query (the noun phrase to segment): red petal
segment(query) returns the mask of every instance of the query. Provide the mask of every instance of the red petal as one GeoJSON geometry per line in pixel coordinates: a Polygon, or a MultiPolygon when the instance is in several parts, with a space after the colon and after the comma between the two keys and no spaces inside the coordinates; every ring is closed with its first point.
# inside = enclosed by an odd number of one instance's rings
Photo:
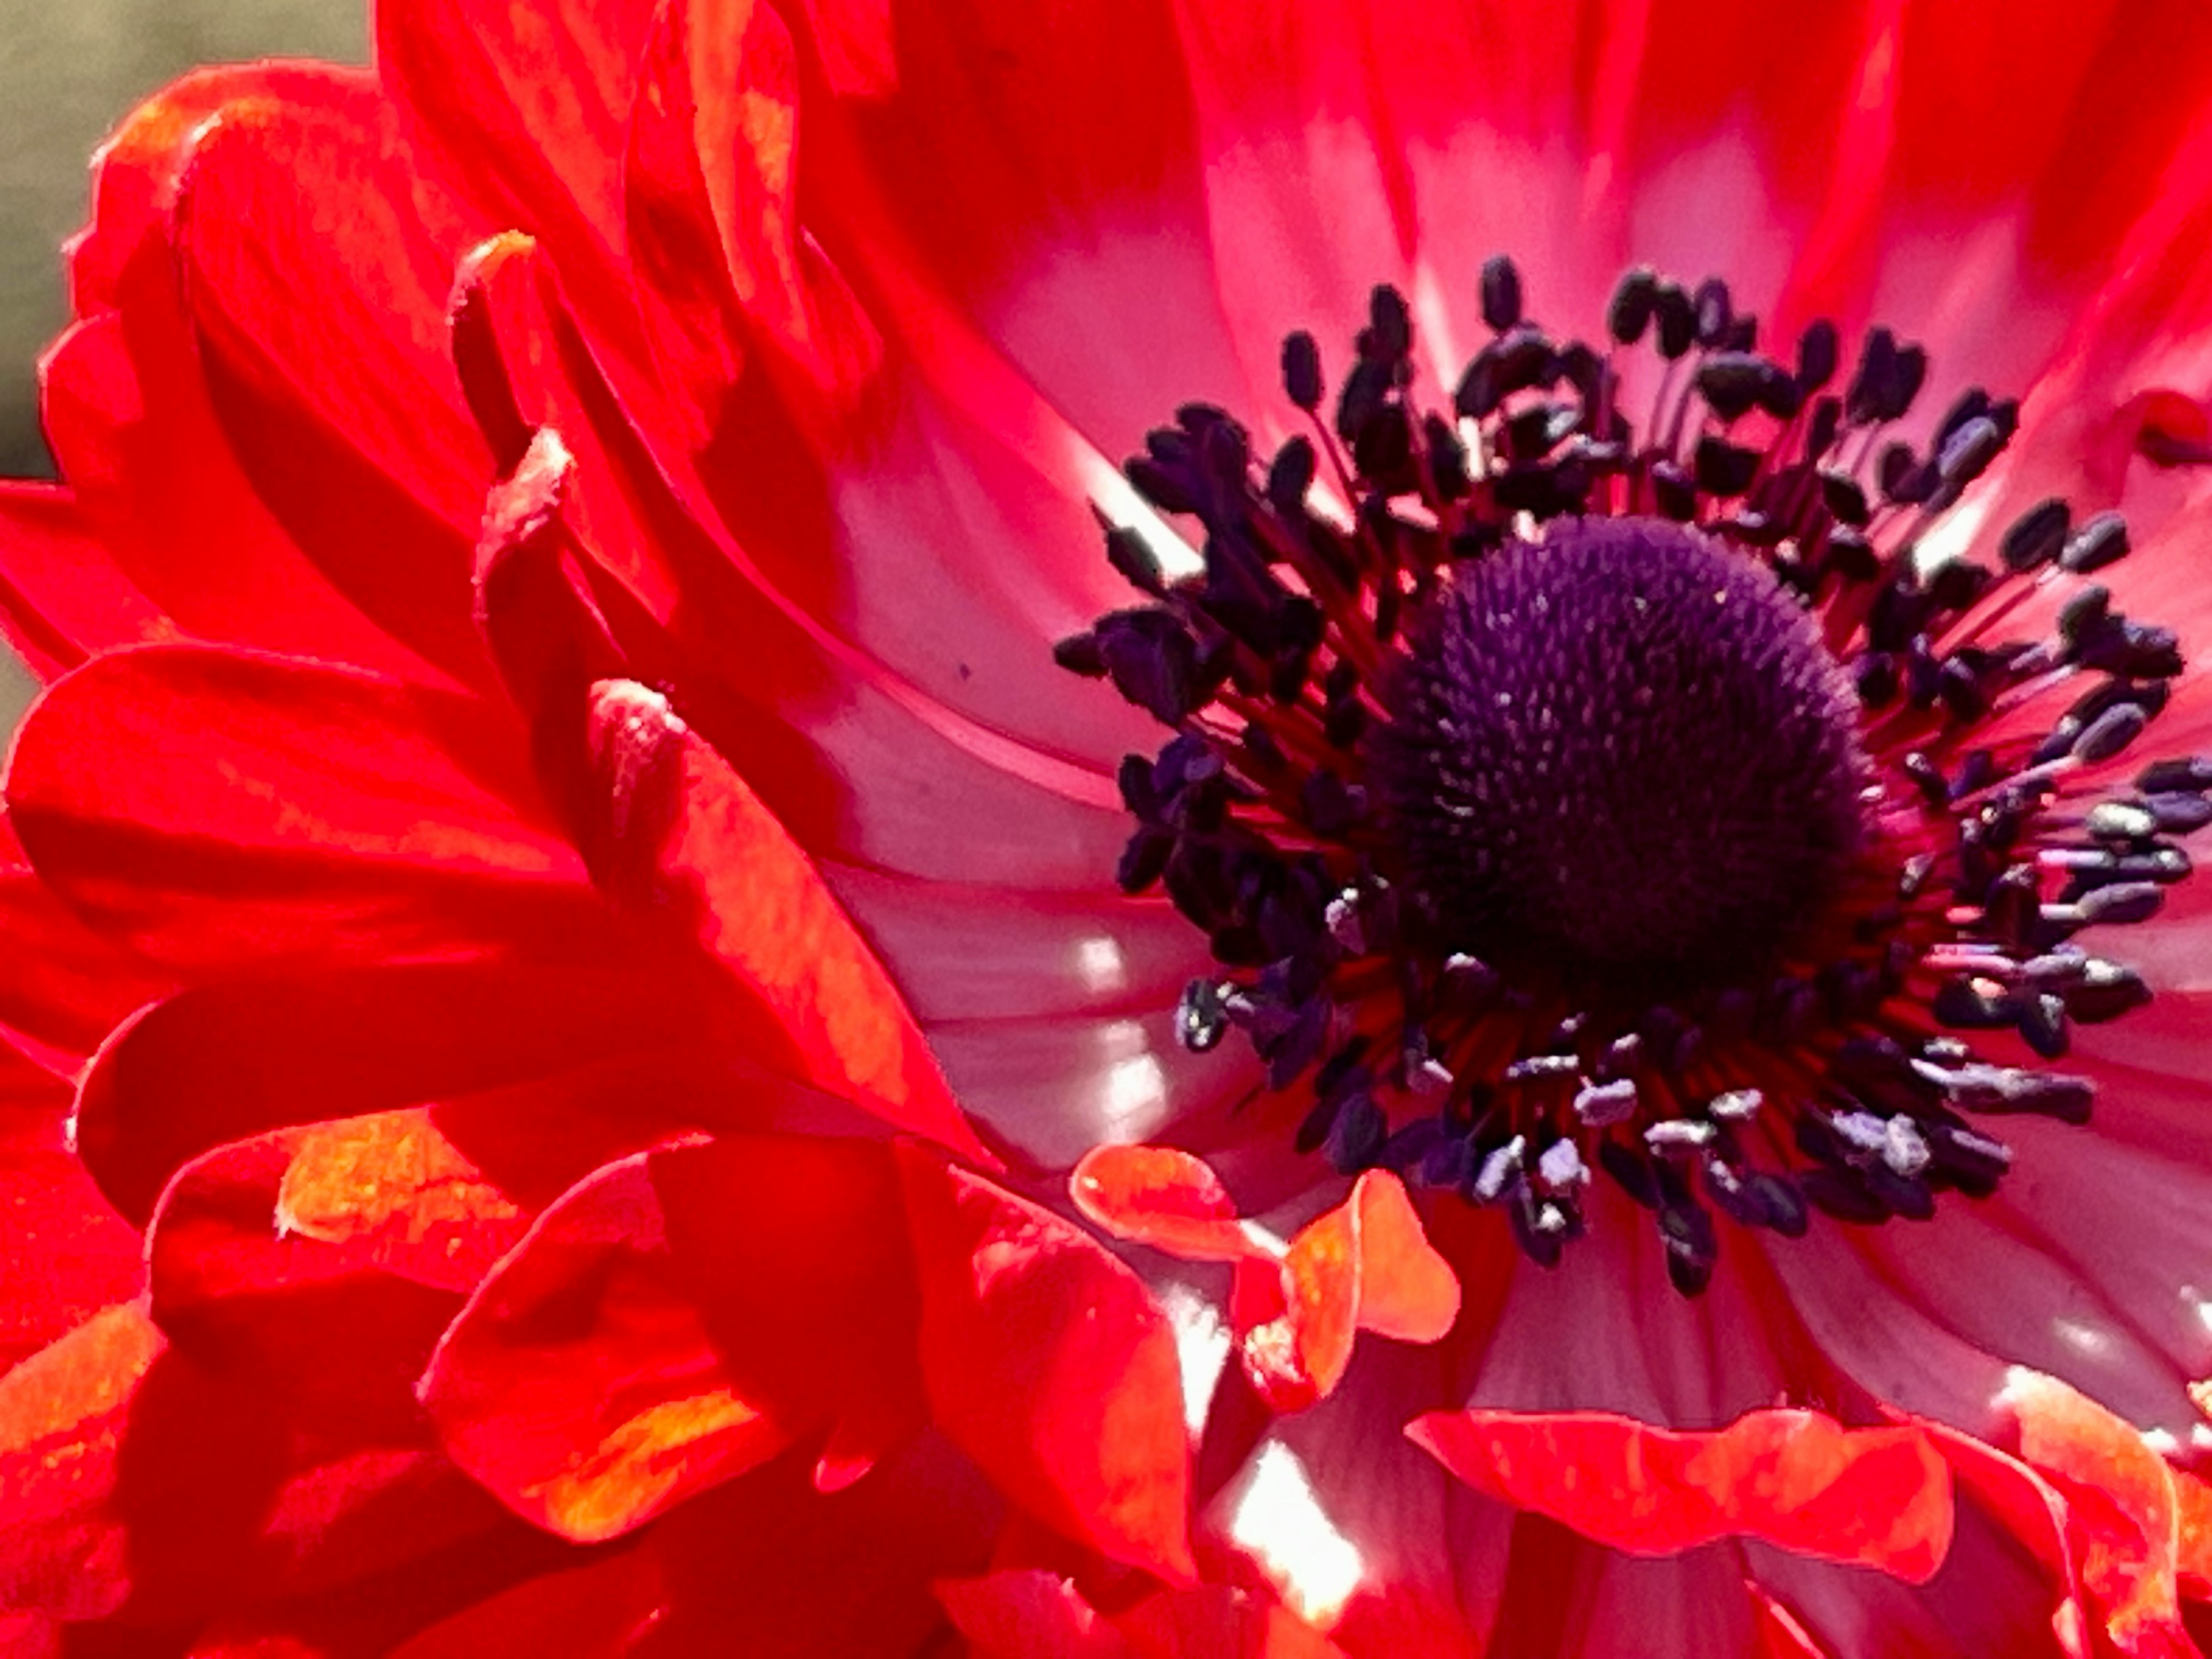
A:
{"type": "Polygon", "coordinates": [[[623,194],[643,320],[690,447],[758,455],[763,442],[787,441],[793,411],[778,405],[778,393],[857,384],[875,368],[880,349],[857,304],[799,228],[794,191],[799,137],[799,67],[789,33],[775,11],[748,0],[672,0],[661,9],[640,70],[645,83],[633,115],[623,194]]]}
{"type": "Polygon", "coordinates": [[[0,632],[41,680],[50,680],[96,651],[159,637],[164,623],[156,607],[116,568],[70,489],[11,479],[0,480],[0,632]]]}
{"type": "Polygon", "coordinates": [[[1254,1385],[1277,1411],[1301,1410],[1335,1390],[1351,1358],[1356,1331],[1362,1328],[1407,1341],[1440,1340],[1458,1316],[1460,1287],[1448,1264],[1431,1248],[1401,1183],[1389,1171],[1369,1171],[1360,1177],[1345,1202],[1310,1224],[1292,1239],[1281,1266],[1284,1305],[1280,1316],[1255,1322],[1265,1299],[1257,1268],[1240,1269],[1238,1325],[1244,1334],[1241,1356],[1254,1385]]]}
{"type": "Polygon", "coordinates": [[[2133,1426],[2054,1377],[2016,1369],[2008,1377],[2002,1401],[2013,1413],[2019,1437],[2019,1456],[2057,1489],[2066,1500],[2068,1541],[2085,1589],[2102,1619],[2106,1634],[2127,1655],[2178,1656],[2194,1650],[2180,1622],[2176,1573],[2180,1517],[2172,1472],[2133,1426]]]}
{"type": "MultiPolygon", "coordinates": [[[[1127,835],[1109,775],[1083,771],[953,714],[766,589],[751,555],[702,526],[712,510],[677,489],[637,434],[653,427],[652,401],[599,375],[588,343],[547,275],[544,254],[507,242],[473,266],[461,292],[465,316],[481,304],[493,326],[469,325],[470,374],[531,428],[551,426],[576,462],[559,499],[592,595],[635,679],[683,687],[683,718],[734,766],[810,853],[880,869],[1012,888],[1091,893],[1127,835]],[[748,641],[740,660],[726,648],[733,637],[748,641]]],[[[757,507],[811,583],[837,580],[836,561],[820,557],[836,538],[815,460],[781,451],[749,453],[742,471],[757,507]]],[[[512,441],[514,430],[495,408],[491,422],[512,441]]]]}
{"type": "Polygon", "coordinates": [[[71,1098],[68,1085],[12,1051],[0,1046],[0,1261],[9,1264],[0,1281],[0,1372],[106,1307],[137,1296],[143,1282],[143,1244],[137,1233],[103,1198],[67,1145],[64,1125],[71,1098]]]}
{"type": "Polygon", "coordinates": [[[2177,1525],[2176,1560],[2181,1593],[2196,1601],[2212,1598],[2212,1483],[2179,1469],[2172,1472],[2176,1503],[2177,1525]]]}
{"type": "Polygon", "coordinates": [[[1786,1410],[1754,1410],[1721,1431],[1676,1433],[1607,1413],[1535,1414],[1470,1410],[1424,1414],[1407,1427],[1407,1434],[1461,1480],[1492,1498],[1560,1520],[1600,1544],[1634,1554],[1670,1554],[1726,1536],[1748,1536],[1819,1559],[1873,1566],[1912,1583],[1924,1583],[1942,1563],[1954,1526],[1950,1474],[1926,1434],[1914,1428],[1844,1429],[1815,1413],[1786,1410]]]}
{"type": "Polygon", "coordinates": [[[764,1065],[791,1067],[800,1079],[975,1158],[986,1158],[887,975],[790,836],[726,762],[675,716],[661,696],[630,682],[614,682],[595,688],[590,728],[591,753],[600,786],[598,817],[586,842],[602,883],[618,896],[649,903],[691,935],[770,1022],[764,1065]]]}
{"type": "Polygon", "coordinates": [[[39,1057],[58,1073],[72,1073],[122,1018],[176,989],[175,978],[155,969],[118,945],[87,927],[27,866],[0,863],[0,933],[12,947],[0,957],[0,1023],[40,1051],[39,1057]]]}
{"type": "Polygon", "coordinates": [[[666,1591],[659,1560],[650,1551],[633,1550],[530,1579],[422,1630],[391,1652],[391,1659],[585,1659],[627,1654],[644,1641],[663,1610],[666,1591]]]}
{"type": "Polygon", "coordinates": [[[933,1413],[939,1425],[1012,1499],[1060,1530],[1109,1556],[1179,1580],[1194,1572],[1188,1537],[1189,1454],[1175,1342],[1166,1319],[1133,1273],[1070,1224],[911,1143],[900,1144],[898,1162],[921,1284],[921,1358],[933,1413]]]}
{"type": "Polygon", "coordinates": [[[1189,1590],[1167,1592],[1152,1597],[1115,1621],[1139,1659],[1345,1659],[1341,1649],[1278,1603],[1225,1585],[1206,1584],[1189,1590]]]}
{"type": "Polygon", "coordinates": [[[486,670],[468,611],[471,544],[491,465],[465,410],[448,353],[447,306],[455,261],[483,235],[409,155],[389,106],[373,98],[343,112],[261,103],[234,107],[197,140],[176,207],[178,256],[215,410],[245,472],[292,539],[363,612],[456,679],[481,684],[486,670]]]}
{"type": "Polygon", "coordinates": [[[888,1161],[880,1146],[800,1139],[734,1138],[631,1158],[605,1168],[549,1210],[520,1249],[483,1284],[438,1348],[421,1393],[454,1459],[520,1514],[565,1536],[586,1542],[619,1535],[694,1492],[752,1468],[830,1420],[912,1390],[899,1371],[914,1319],[888,1161]]]}
{"type": "Polygon", "coordinates": [[[1212,1169],[1194,1155],[1173,1148],[1138,1146],[1100,1146],[1087,1152],[1070,1176],[1069,1190],[1074,1203],[1090,1220],[1117,1237],[1146,1245],[1185,1261],[1232,1261],[1249,1256],[1273,1257],[1243,1233],[1236,1206],[1212,1169]]]}
{"type": "MultiPolygon", "coordinates": [[[[1402,1341],[1422,1343],[1437,1342],[1450,1330],[1460,1309],[1460,1285],[1449,1264],[1431,1245],[1401,1181],[1389,1171],[1372,1170],[1361,1175],[1345,1207],[1354,1217],[1359,1283],[1358,1322],[1360,1328],[1402,1341]]],[[[1291,1260],[1294,1271],[1298,1249],[1294,1240],[1291,1260]]]]}
{"type": "Polygon", "coordinates": [[[524,770],[518,731],[499,710],[379,678],[204,646],[160,646],[106,655],[55,684],[19,731],[6,785],[11,818],[33,866],[73,908],[163,963],[249,963],[265,970],[288,957],[329,961],[396,955],[436,957],[506,946],[562,959],[590,949],[605,921],[571,847],[517,811],[538,793],[524,770]]]}
{"type": "Polygon", "coordinates": [[[0,1378],[0,1604],[81,1620],[103,1616],[121,1602],[129,1588],[124,1526],[109,1506],[117,1477],[117,1455],[129,1401],[167,1343],[158,1329],[135,1307],[108,1309],[0,1378]]]}
{"type": "Polygon", "coordinates": [[[361,70],[313,63],[265,62],[195,69],[135,107],[102,143],[94,162],[93,222],[68,247],[72,302],[81,316],[115,307],[133,263],[142,261],[149,238],[166,242],[167,214],[194,136],[226,106],[259,100],[342,111],[357,108],[373,92],[373,80],[361,70]]]}
{"type": "Polygon", "coordinates": [[[1091,1607],[1071,1581],[1042,1570],[998,1571],[984,1578],[940,1583],[935,1591],[961,1635],[971,1644],[977,1659],[1130,1659],[1131,1650],[1121,1634],[1091,1607]]]}
{"type": "MultiPolygon", "coordinates": [[[[662,1087],[702,1089],[723,1056],[704,1040],[702,1004],[645,965],[612,956],[601,971],[491,959],[297,973],[284,978],[234,981],[193,988],[148,1010],[114,1033],[84,1076],[77,1099],[77,1148],[103,1188],[126,1214],[143,1219],[173,1170],[209,1148],[302,1120],[346,1117],[533,1082],[553,1092],[572,1076],[586,1086],[592,1070],[628,1061],[643,1066],[662,1087]]],[[[617,1080],[615,1099],[625,1110],[639,1091],[617,1080]]]]}
{"type": "Polygon", "coordinates": [[[471,201],[498,224],[520,229],[547,245],[588,307],[596,338],[640,364],[643,360],[623,258],[621,166],[627,124],[636,100],[636,67],[653,7],[641,0],[563,0],[528,10],[465,0],[393,0],[375,9],[376,55],[380,70],[423,139],[471,201]]]}

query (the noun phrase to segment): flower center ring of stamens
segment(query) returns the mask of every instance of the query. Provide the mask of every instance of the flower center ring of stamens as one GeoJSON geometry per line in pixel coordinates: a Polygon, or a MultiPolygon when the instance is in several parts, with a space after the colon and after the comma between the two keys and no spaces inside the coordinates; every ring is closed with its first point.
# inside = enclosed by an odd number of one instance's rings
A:
{"type": "Polygon", "coordinates": [[[1125,470],[1152,506],[1202,527],[1203,574],[1170,581],[1133,531],[1109,530],[1107,556],[1144,597],[1056,648],[1063,666],[1105,680],[1175,733],[1157,756],[1124,761],[1121,792],[1137,823],[1116,875],[1129,893],[1162,884],[1220,965],[1186,989],[1176,1029],[1199,1051],[1241,1028],[1267,1066],[1261,1110],[1346,1173],[1378,1165],[1504,1212],[1527,1254],[1549,1265],[1579,1233],[1596,1170],[1654,1213],[1677,1288],[1705,1288],[1727,1223],[1799,1236],[1815,1211],[1850,1224],[1929,1217],[1942,1191],[1986,1197],[2013,1162],[1988,1120],[2021,1112],[2086,1122],[2093,1087],[2058,1070],[2075,1025],[2119,1018],[2149,999],[2142,978],[2076,936],[2149,918],[2192,864],[2177,838],[2212,822],[2212,759],[2130,760],[2184,664],[2172,632],[2124,617],[2091,576],[2130,550],[2124,524],[2043,501],[2002,532],[1996,567],[1926,561],[1921,544],[2010,441],[2017,410],[1976,387],[1959,396],[1921,448],[1889,434],[1926,380],[1925,353],[1875,328],[1841,392],[1837,331],[1815,322],[1787,365],[1769,357],[1717,279],[1690,290],[1638,267],[1615,290],[1602,345],[1556,340],[1523,314],[1518,273],[1503,257],[1485,265],[1480,291],[1491,337],[1456,382],[1449,414],[1417,401],[1407,307],[1380,287],[1328,422],[1319,348],[1303,332],[1284,343],[1284,390],[1314,427],[1258,459],[1245,426],[1212,405],[1186,404],[1125,470]],[[1639,430],[1623,409],[1622,353],[1648,343],[1665,364],[1639,430]]]}

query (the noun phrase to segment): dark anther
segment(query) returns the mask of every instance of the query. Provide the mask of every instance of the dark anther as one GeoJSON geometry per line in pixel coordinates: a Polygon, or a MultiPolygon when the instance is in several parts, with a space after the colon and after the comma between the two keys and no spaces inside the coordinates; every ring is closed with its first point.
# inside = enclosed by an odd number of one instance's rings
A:
{"type": "Polygon", "coordinates": [[[1942,445],[1936,459],[1937,473],[1945,484],[1956,489],[1978,478],[2003,447],[2004,438],[1996,423],[1984,416],[1966,422],[1942,445]]]}
{"type": "Polygon", "coordinates": [[[1480,286],[1481,313],[1489,328],[1501,333],[1522,321],[1522,296],[1519,274],[1512,259],[1504,254],[1496,254],[1486,260],[1481,269],[1480,286]]]}
{"type": "Polygon", "coordinates": [[[2074,757],[2086,763],[2100,763],[2118,755],[2136,739],[2146,727],[2149,717],[2145,708],[2136,702],[2121,702],[2103,712],[2087,726],[2071,748],[2074,757]]]}
{"type": "Polygon", "coordinates": [[[2136,788],[2149,795],[2212,790],[2212,756],[2154,761],[2136,780],[2136,788]]]}
{"type": "Polygon", "coordinates": [[[1859,1173],[1852,1170],[1823,1166],[1806,1172],[1800,1179],[1800,1189],[1814,1206],[1837,1220],[1853,1224],[1874,1225],[1889,1219],[1889,1208],[1871,1191],[1859,1173]]]}
{"type": "Polygon", "coordinates": [[[2001,1030],[2014,1025],[2018,1010],[2010,998],[2001,991],[1992,994],[1979,988],[1972,981],[1954,978],[1941,985],[1931,1002],[1930,1012],[1939,1024],[1953,1030],[2001,1030]]]}
{"type": "Polygon", "coordinates": [[[1829,396],[1821,398],[1815,403],[1808,426],[1806,453],[1809,458],[1817,458],[1826,454],[1832,447],[1841,428],[1843,408],[1841,398],[1829,396]]]}
{"type": "Polygon", "coordinates": [[[1100,657],[1118,692],[1164,726],[1180,726],[1199,702],[1199,647],[1188,629],[1164,611],[1112,611],[1097,623],[1100,657]]]}
{"type": "Polygon", "coordinates": [[[1104,678],[1108,672],[1096,632],[1086,630],[1057,641],[1053,647],[1053,655],[1056,665],[1087,678],[1104,678]]]}
{"type": "Polygon", "coordinates": [[[1449,423],[1434,413],[1424,416],[1423,435],[1426,447],[1430,473],[1438,497],[1447,503],[1459,501],[1467,495],[1471,484],[1467,449],[1449,423]]]}
{"type": "Polygon", "coordinates": [[[1391,284],[1381,283],[1371,288],[1370,297],[1370,328],[1364,338],[1369,349],[1364,349],[1362,354],[1393,365],[1402,362],[1410,353],[1412,335],[1411,313],[1402,295],[1391,284]]]}
{"type": "Polygon", "coordinates": [[[1188,982],[1179,1002],[1175,1025],[1176,1037],[1182,1047],[1194,1053],[1207,1052],[1218,1045],[1229,1024],[1219,983],[1200,977],[1188,982]]]}
{"type": "Polygon", "coordinates": [[[1320,356],[1317,343],[1310,332],[1301,330],[1286,336],[1282,345],[1281,366],[1285,391],[1293,404],[1310,414],[1318,408],[1323,388],[1320,356]]]}
{"type": "Polygon", "coordinates": [[[2153,817],[2159,832],[2183,835],[2212,823],[2212,801],[2197,793],[2172,793],[2152,795],[2144,799],[2143,806],[2153,817]]]}
{"type": "Polygon", "coordinates": [[[1179,475],[1178,471],[1150,457],[1133,457],[1124,463],[1123,471],[1131,484],[1148,503],[1164,513],[1188,514],[1196,512],[1199,501],[1188,479],[1179,475]]]}
{"type": "Polygon", "coordinates": [[[1166,585],[1161,566],[1143,538],[1133,530],[1115,526],[1106,532],[1107,557],[1111,567],[1134,587],[1155,598],[1165,598],[1166,585]]]}
{"type": "Polygon", "coordinates": [[[1794,383],[1778,364],[1749,353],[1717,352],[1707,357],[1699,367],[1696,382],[1699,393],[1723,422],[1733,422],[1754,406],[1769,407],[1784,386],[1794,390],[1794,383]]]}
{"type": "Polygon", "coordinates": [[[1718,277],[1709,277],[1698,285],[1692,300],[1698,343],[1710,349],[1721,347],[1727,341],[1734,318],[1730,295],[1726,283],[1718,277]]]}
{"type": "Polygon", "coordinates": [[[1820,390],[1832,380],[1838,366],[1839,345],[1838,331],[1832,321],[1820,318],[1808,326],[1799,338],[1796,377],[1801,391],[1808,395],[1820,390]]]}
{"type": "Polygon", "coordinates": [[[1330,1164],[1341,1174],[1352,1175],[1374,1165],[1381,1156],[1389,1131],[1386,1115],[1370,1095],[1362,1090],[1344,1099],[1326,1139],[1330,1164]]]}
{"type": "Polygon", "coordinates": [[[1678,359],[1689,350],[1696,337],[1696,313],[1690,296],[1676,283],[1663,279],[1657,283],[1652,301],[1658,327],[1658,348],[1662,356],[1670,361],[1678,359]]]}
{"type": "Polygon", "coordinates": [[[1860,362],[1846,395],[1846,415],[1856,424],[1878,424],[1899,418],[1908,410],[1921,388],[1926,372],[1926,353],[1917,345],[1900,345],[1889,328],[1878,326],[1869,331],[1863,345],[1860,362]]]}
{"type": "Polygon", "coordinates": [[[2057,557],[2066,544],[2070,522],[2070,510],[2063,498],[2047,498],[2027,510],[2006,530],[2000,544],[2000,554],[2008,568],[2017,573],[2029,572],[2057,557]]]}
{"type": "Polygon", "coordinates": [[[1649,267],[1637,266],[1626,272],[1617,284],[1607,309],[1607,329],[1613,338],[1622,345],[1633,344],[1643,337],[1653,317],[1657,300],[1658,279],[1649,267]]]}
{"type": "Polygon", "coordinates": [[[2065,1004],[2062,997],[2047,993],[2041,993],[2022,1000],[2018,1028],[2021,1037],[2038,1055],[2049,1060],[2064,1057],[2069,1046],[2065,1004]]]}
{"type": "Polygon", "coordinates": [[[2101,569],[2124,557],[2130,549],[2124,519],[2116,512],[2106,512],[2091,518],[2066,542],[2058,559],[2062,568],[2073,574],[2089,574],[2101,569]]]}
{"type": "Polygon", "coordinates": [[[1656,505],[1663,516],[1678,523],[1688,523],[1695,519],[1698,507],[1697,485],[1689,474],[1672,460],[1661,460],[1653,465],[1650,476],[1656,505]]]}
{"type": "Polygon", "coordinates": [[[1760,452],[1733,444],[1710,434],[1699,439],[1693,458],[1694,474],[1699,488],[1710,494],[1726,498],[1741,495],[1751,487],[1760,459],[1760,452]]]}
{"type": "Polygon", "coordinates": [[[1294,518],[1300,513],[1316,474],[1317,459],[1312,442],[1301,434],[1286,440],[1270,464],[1266,489],[1269,502],[1285,518],[1294,518]]]}
{"type": "Polygon", "coordinates": [[[2081,1024],[2106,1024],[2152,1001],[2152,992],[2138,973],[2126,966],[2096,958],[2084,958],[2077,975],[2061,985],[2060,992],[2070,1017],[2081,1024]]]}

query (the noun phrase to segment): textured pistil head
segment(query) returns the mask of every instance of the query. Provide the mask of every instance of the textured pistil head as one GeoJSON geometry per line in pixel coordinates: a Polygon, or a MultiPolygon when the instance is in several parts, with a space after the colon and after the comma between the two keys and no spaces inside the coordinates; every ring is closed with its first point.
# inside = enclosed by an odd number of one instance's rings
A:
{"type": "Polygon", "coordinates": [[[1377,747],[1383,799],[1423,908],[1445,944],[1494,959],[1548,963],[1569,976],[1740,972],[1770,958],[1830,897],[1863,836],[1857,700],[1802,605],[1765,568],[1721,549],[1695,530],[1651,518],[1554,520],[1541,542],[1510,542],[1492,556],[1456,566],[1416,624],[1377,747]]]}

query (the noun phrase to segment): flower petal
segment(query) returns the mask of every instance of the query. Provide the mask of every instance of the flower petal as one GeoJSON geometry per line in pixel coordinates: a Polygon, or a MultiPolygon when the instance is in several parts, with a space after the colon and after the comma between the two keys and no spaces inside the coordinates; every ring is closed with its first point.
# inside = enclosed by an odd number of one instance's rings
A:
{"type": "Polygon", "coordinates": [[[232,106],[196,137],[175,207],[178,263],[215,410],[242,468],[295,543],[368,616],[455,679],[481,684],[486,670],[468,611],[469,550],[490,469],[447,356],[447,305],[454,262],[485,230],[415,162],[388,103],[372,96],[343,112],[264,103],[232,106]],[[325,210],[332,199],[350,204],[343,216],[325,210]],[[255,226],[252,238],[232,234],[238,223],[255,226]]]}
{"type": "Polygon", "coordinates": [[[1236,1205],[1211,1168],[1192,1154],[1165,1146],[1101,1146],[1087,1152],[1069,1177],[1070,1195],[1088,1219],[1116,1237],[1190,1261],[1236,1261],[1248,1255],[1267,1254],[1243,1232],[1236,1205]]]}
{"type": "Polygon", "coordinates": [[[9,1265],[0,1284],[0,1372],[108,1306],[134,1297],[143,1284],[143,1245],[136,1230],[114,1212],[67,1146],[65,1124],[71,1095],[67,1085],[7,1047],[0,1045],[0,1188],[8,1197],[0,1208],[0,1259],[9,1265]]]}
{"type": "Polygon", "coordinates": [[[753,1468],[831,1420],[859,1413],[890,1435],[914,1394],[900,1370],[914,1316],[890,1165],[881,1146],[848,1141],[739,1136],[638,1155],[605,1167],[548,1211],[517,1251],[481,1286],[439,1346],[421,1383],[421,1395],[454,1459],[519,1514],[566,1537],[586,1542],[620,1535],[692,1493],[753,1468]]]}
{"type": "Polygon", "coordinates": [[[1634,1554],[1669,1554],[1724,1536],[1749,1536],[1826,1559],[1869,1565],[1917,1583],[1936,1572],[1950,1543],[1953,1514],[1949,1472],[1926,1436],[1915,1429],[1844,1429],[1814,1413],[1777,1409],[1751,1412],[1718,1431],[1677,1433],[1608,1413],[1522,1414],[1473,1409],[1426,1413],[1407,1427],[1408,1435],[1476,1490],[1560,1520],[1601,1544],[1634,1554]]]}
{"type": "Polygon", "coordinates": [[[665,699],[631,681],[596,686],[588,718],[590,750],[600,791],[598,815],[586,842],[602,884],[621,896],[644,896],[672,916],[773,1021],[802,1079],[948,1146],[987,1158],[888,977],[799,847],[733,769],[672,712],[665,699]]]}
{"type": "Polygon", "coordinates": [[[898,1164],[921,1285],[921,1347],[924,1376],[934,1419],[1013,1499],[1055,1527],[1109,1555],[1178,1581],[1194,1572],[1186,1525],[1190,1463],[1175,1342],[1166,1318],[1133,1274],[1071,1224],[910,1143],[899,1144],[898,1164]]]}
{"type": "Polygon", "coordinates": [[[71,489],[8,479],[0,481],[0,633],[40,680],[50,680],[101,648],[140,642],[160,635],[163,622],[155,606],[117,570],[71,489]]]}
{"type": "Polygon", "coordinates": [[[648,0],[560,0],[552,7],[526,10],[471,0],[395,0],[375,9],[375,46],[380,70],[416,130],[466,196],[495,223],[520,229],[552,247],[589,307],[598,339],[642,363],[643,356],[623,262],[621,169],[625,125],[636,99],[636,67],[653,8],[648,0]]]}
{"type": "Polygon", "coordinates": [[[147,1009],[112,1034],[80,1082],[76,1110],[77,1150],[97,1181],[125,1213],[143,1219],[173,1170],[210,1147],[306,1119],[341,1118],[535,1082],[550,1089],[565,1077],[632,1060],[668,1085],[708,1078],[717,1057],[700,1039],[703,1006],[665,979],[616,957],[600,971],[489,959],[304,972],[280,980],[240,979],[195,988],[147,1009]]]}
{"type": "Polygon", "coordinates": [[[11,820],[40,874],[80,912],[161,962],[194,963],[450,955],[500,943],[567,957],[605,926],[573,849],[523,813],[540,812],[512,724],[487,706],[325,666],[211,647],[168,644],[107,654],[52,686],[19,731],[6,782],[11,820]]]}
{"type": "Polygon", "coordinates": [[[106,1505],[118,1478],[117,1457],[128,1401],[167,1343],[143,1311],[130,1305],[106,1310],[0,1378],[0,1490],[8,1495],[0,1512],[0,1606],[46,1611],[69,1619],[100,1618],[122,1602],[129,1589],[124,1526],[106,1505]]]}
{"type": "Polygon", "coordinates": [[[2066,1534],[2088,1598],[2101,1618],[2105,1632],[2122,1653],[2134,1655],[2187,1654],[2193,1647],[2181,1624],[2176,1574],[2180,1516],[2173,1473],[2131,1425],[2057,1379],[2020,1369],[2011,1374],[2000,1403],[2012,1413],[2021,1458],[2057,1490],[2066,1502],[2066,1534]]]}

